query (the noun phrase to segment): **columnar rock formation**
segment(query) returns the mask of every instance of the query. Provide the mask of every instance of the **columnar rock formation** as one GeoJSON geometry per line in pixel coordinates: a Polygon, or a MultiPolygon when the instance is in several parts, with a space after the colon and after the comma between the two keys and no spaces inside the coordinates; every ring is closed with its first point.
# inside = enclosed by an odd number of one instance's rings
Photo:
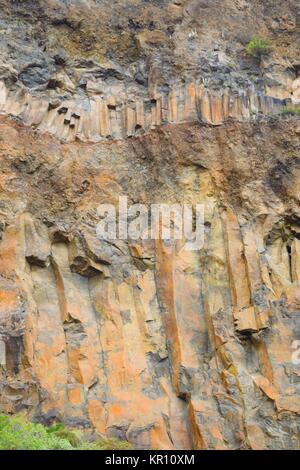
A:
{"type": "Polygon", "coordinates": [[[285,105],[286,101],[263,95],[252,88],[246,91],[233,92],[229,89],[224,91],[211,91],[207,89],[203,85],[192,82],[186,85],[173,87],[169,93],[163,94],[153,91],[147,100],[141,98],[136,101],[126,102],[116,96],[91,95],[84,100],[53,101],[47,95],[34,97],[29,90],[23,87],[15,91],[9,91],[6,87],[4,82],[0,82],[0,112],[17,117],[26,125],[31,126],[42,132],[48,132],[65,142],[71,142],[75,140],[94,142],[110,139],[120,139],[144,133],[160,125],[168,123],[193,122],[199,120],[203,122],[215,125],[219,125],[227,119],[246,120],[253,119],[260,113],[268,115],[279,113],[285,105]]]}

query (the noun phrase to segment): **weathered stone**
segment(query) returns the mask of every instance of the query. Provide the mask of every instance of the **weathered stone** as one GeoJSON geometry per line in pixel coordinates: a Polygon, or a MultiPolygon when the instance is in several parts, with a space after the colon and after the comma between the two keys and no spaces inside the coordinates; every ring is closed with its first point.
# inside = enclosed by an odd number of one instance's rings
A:
{"type": "Polygon", "coordinates": [[[25,255],[26,259],[30,264],[45,267],[49,264],[50,248],[50,244],[47,227],[37,221],[32,219],[29,214],[24,214],[24,226],[26,249],[25,255]]]}
{"type": "Polygon", "coordinates": [[[91,259],[85,254],[84,250],[76,240],[75,240],[70,243],[69,248],[69,259],[71,271],[83,275],[81,276],[90,277],[95,276],[103,273],[103,267],[102,267],[91,259]]]}

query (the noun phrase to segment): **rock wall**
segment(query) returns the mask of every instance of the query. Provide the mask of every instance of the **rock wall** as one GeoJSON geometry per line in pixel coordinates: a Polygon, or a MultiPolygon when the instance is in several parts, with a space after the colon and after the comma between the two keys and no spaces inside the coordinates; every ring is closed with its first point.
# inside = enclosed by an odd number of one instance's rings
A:
{"type": "MultiPolygon", "coordinates": [[[[114,142],[110,140],[92,145],[77,142],[61,145],[57,139],[46,134],[42,138],[32,130],[2,116],[0,125],[1,195],[0,290],[0,410],[9,413],[25,411],[30,418],[47,423],[62,421],[72,426],[94,428],[101,434],[129,440],[136,448],[173,449],[299,449],[300,401],[299,365],[292,361],[293,341],[300,339],[300,307],[299,118],[259,122],[226,122],[217,127],[196,123],[166,124],[143,135],[114,142]],[[96,237],[97,207],[101,202],[117,204],[119,195],[128,195],[130,203],[180,202],[201,203],[205,205],[205,242],[202,251],[186,252],[182,242],[167,244],[161,241],[101,241],[96,237]]],[[[176,121],[175,100],[171,100],[172,120],[176,121]]]]}

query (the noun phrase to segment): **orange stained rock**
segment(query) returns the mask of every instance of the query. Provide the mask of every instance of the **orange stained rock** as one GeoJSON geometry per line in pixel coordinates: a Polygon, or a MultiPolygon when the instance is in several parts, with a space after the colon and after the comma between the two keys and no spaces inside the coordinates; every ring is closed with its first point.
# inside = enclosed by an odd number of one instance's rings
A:
{"type": "Polygon", "coordinates": [[[211,102],[209,93],[205,90],[203,93],[201,100],[200,106],[201,118],[202,119],[205,121],[203,122],[212,123],[213,121],[212,117],[211,102]]]}
{"type": "Polygon", "coordinates": [[[225,219],[226,232],[228,251],[228,264],[233,305],[238,309],[248,308],[251,304],[250,293],[247,276],[241,231],[237,217],[231,209],[227,209],[225,219]]]}
{"type": "Polygon", "coordinates": [[[83,390],[79,385],[75,384],[73,386],[73,384],[68,386],[68,390],[67,393],[68,399],[71,405],[75,406],[80,405],[84,402],[85,397],[84,396],[83,390]]]}
{"type": "Polygon", "coordinates": [[[106,100],[101,100],[100,103],[100,131],[102,136],[105,137],[106,137],[111,134],[109,119],[108,114],[108,110],[106,100]]]}
{"type": "Polygon", "coordinates": [[[222,123],[224,119],[223,112],[223,107],[222,96],[212,96],[211,99],[211,118],[213,123],[216,124],[220,124],[222,123]]]}
{"type": "Polygon", "coordinates": [[[252,450],[263,450],[265,447],[265,441],[264,434],[259,426],[255,424],[247,424],[246,427],[247,435],[247,439],[249,443],[252,450]]]}
{"type": "Polygon", "coordinates": [[[169,122],[177,122],[178,118],[177,96],[177,91],[175,87],[174,89],[171,90],[169,94],[169,102],[168,106],[169,110],[169,114],[168,118],[169,122]]]}
{"type": "Polygon", "coordinates": [[[88,401],[88,409],[89,417],[96,430],[102,435],[106,435],[106,430],[107,414],[106,414],[104,406],[99,402],[101,401],[94,399],[92,399],[88,401]]]}
{"type": "Polygon", "coordinates": [[[271,384],[267,378],[257,374],[253,376],[253,379],[256,385],[272,400],[276,401],[279,397],[279,393],[274,386],[274,385],[271,384]]]}
{"type": "Polygon", "coordinates": [[[185,120],[194,119],[198,118],[197,117],[196,100],[197,91],[196,93],[196,85],[193,83],[189,83],[191,84],[188,84],[186,89],[187,95],[187,97],[185,101],[185,107],[184,112],[185,120]]]}
{"type": "Polygon", "coordinates": [[[291,251],[291,258],[292,262],[291,269],[292,281],[295,282],[300,282],[300,240],[296,238],[295,238],[292,244],[291,251]]]}

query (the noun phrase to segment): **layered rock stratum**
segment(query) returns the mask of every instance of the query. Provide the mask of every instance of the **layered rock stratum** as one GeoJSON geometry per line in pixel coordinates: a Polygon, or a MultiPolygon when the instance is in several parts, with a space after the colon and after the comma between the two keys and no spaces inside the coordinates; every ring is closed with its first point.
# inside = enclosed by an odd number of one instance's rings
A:
{"type": "Polygon", "coordinates": [[[57,421],[130,441],[138,449],[299,449],[300,405],[300,367],[292,348],[300,338],[300,123],[298,115],[281,114],[286,105],[296,106],[300,95],[299,26],[300,10],[298,1],[195,0],[133,1],[79,0],[1,1],[0,129],[0,410],[6,413],[25,412],[30,419],[48,424],[57,421]],[[197,251],[184,251],[184,241],[169,243],[158,240],[100,240],[96,231],[99,204],[118,204],[119,196],[127,196],[130,204],[177,203],[204,204],[204,247],[197,251]],[[270,38],[271,52],[259,61],[245,53],[245,46],[255,33],[270,38]]]}

